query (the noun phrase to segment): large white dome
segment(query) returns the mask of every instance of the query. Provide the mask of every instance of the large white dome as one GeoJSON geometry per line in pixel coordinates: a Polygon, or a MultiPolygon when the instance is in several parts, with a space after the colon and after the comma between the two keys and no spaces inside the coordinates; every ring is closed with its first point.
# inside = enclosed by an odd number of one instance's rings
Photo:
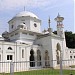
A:
{"type": "Polygon", "coordinates": [[[24,11],[19,13],[14,17],[18,17],[27,16],[34,17],[38,19],[38,17],[34,14],[32,12],[24,11]]]}

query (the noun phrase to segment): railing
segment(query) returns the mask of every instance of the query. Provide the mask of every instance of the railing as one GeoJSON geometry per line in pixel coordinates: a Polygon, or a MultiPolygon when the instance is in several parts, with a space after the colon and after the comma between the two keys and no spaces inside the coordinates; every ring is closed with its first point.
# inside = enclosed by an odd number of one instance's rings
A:
{"type": "Polygon", "coordinates": [[[0,73],[10,72],[10,62],[0,62],[0,73]]]}
{"type": "MultiPolygon", "coordinates": [[[[22,61],[18,62],[0,62],[0,75],[3,75],[7,73],[13,75],[14,74],[18,75],[18,73],[21,75],[54,75],[55,72],[57,74],[55,75],[60,75],[60,64],[59,64],[56,66],[55,67],[51,67],[51,65],[50,65],[48,60],[47,62],[49,63],[45,63],[45,61],[42,62],[38,61],[39,62],[35,61],[30,61],[32,62],[28,61],[22,61]]],[[[63,69],[62,73],[64,73],[61,75],[68,75],[72,73],[73,73],[73,75],[75,74],[75,60],[62,60],[62,71],[63,69]]],[[[55,60],[51,61],[54,62],[58,62],[55,60]]]]}

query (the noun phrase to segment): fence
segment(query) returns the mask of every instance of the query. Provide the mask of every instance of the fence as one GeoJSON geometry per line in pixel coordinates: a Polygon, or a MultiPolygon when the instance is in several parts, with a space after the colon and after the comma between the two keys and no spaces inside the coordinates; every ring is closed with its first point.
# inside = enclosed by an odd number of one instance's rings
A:
{"type": "MultiPolygon", "coordinates": [[[[44,63],[47,65],[44,66],[42,62],[38,61],[39,62],[35,61],[30,61],[32,62],[28,61],[22,61],[18,62],[0,62],[0,75],[6,75],[4,74],[8,75],[6,74],[10,75],[8,74],[14,75],[12,74],[16,75],[20,74],[18,75],[56,75],[54,74],[59,75],[60,75],[61,70],[60,68],[60,64],[54,67],[50,67],[49,62],[48,60],[48,63],[44,63]]],[[[61,75],[70,75],[72,73],[74,75],[75,75],[75,60],[63,60],[62,63],[62,74],[61,75]]],[[[58,62],[54,60],[53,60],[52,62],[58,62]]]]}

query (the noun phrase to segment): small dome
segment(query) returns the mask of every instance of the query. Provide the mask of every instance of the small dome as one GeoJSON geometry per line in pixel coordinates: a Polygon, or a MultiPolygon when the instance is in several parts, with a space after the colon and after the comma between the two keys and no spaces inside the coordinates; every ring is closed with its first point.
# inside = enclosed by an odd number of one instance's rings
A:
{"type": "Polygon", "coordinates": [[[0,41],[3,41],[4,39],[1,34],[0,36],[0,41]]]}
{"type": "Polygon", "coordinates": [[[14,17],[18,17],[27,16],[34,17],[38,19],[38,17],[34,14],[32,12],[24,11],[19,13],[14,17]]]}
{"type": "Polygon", "coordinates": [[[0,39],[2,36],[3,35],[0,35],[0,39]]]}

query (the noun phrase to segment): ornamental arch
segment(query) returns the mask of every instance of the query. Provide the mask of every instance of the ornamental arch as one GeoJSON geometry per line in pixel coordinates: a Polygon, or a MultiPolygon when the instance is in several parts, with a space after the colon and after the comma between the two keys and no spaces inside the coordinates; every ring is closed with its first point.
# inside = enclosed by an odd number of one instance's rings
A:
{"type": "Polygon", "coordinates": [[[41,51],[39,50],[37,50],[37,66],[41,66],[41,51]]]}
{"type": "Polygon", "coordinates": [[[45,52],[45,67],[49,67],[50,65],[50,59],[49,54],[47,49],[45,52]]]}
{"type": "Polygon", "coordinates": [[[57,64],[60,64],[60,57],[61,47],[59,43],[57,43],[56,48],[56,56],[57,64]]]}
{"type": "Polygon", "coordinates": [[[30,51],[30,67],[35,67],[35,62],[34,51],[32,48],[30,51]]]}

